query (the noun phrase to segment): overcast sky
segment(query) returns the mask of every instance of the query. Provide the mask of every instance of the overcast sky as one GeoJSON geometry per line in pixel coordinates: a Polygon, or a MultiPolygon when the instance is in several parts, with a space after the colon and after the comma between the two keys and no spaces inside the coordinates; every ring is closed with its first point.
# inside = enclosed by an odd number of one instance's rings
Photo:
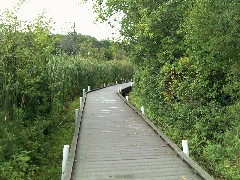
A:
{"type": "MultiPolygon", "coordinates": [[[[94,24],[94,19],[95,21],[96,14],[93,13],[91,1],[82,5],[81,0],[27,0],[23,5],[18,13],[18,17],[22,20],[31,20],[35,18],[45,10],[47,18],[52,18],[55,23],[54,28],[54,33],[65,33],[73,30],[73,23],[76,22],[76,31],[81,34],[88,35],[95,37],[100,40],[101,39],[105,39],[113,37],[112,33],[117,32],[110,28],[108,24],[99,24],[101,23],[94,24]]],[[[15,4],[19,1],[17,0],[0,0],[0,10],[2,11],[6,8],[12,9],[15,4]]]]}

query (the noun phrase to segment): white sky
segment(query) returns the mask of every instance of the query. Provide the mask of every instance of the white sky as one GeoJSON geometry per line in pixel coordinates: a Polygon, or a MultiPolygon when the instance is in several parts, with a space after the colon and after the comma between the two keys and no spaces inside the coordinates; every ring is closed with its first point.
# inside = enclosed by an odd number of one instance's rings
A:
{"type": "MultiPolygon", "coordinates": [[[[55,29],[54,33],[65,33],[73,30],[73,23],[76,22],[76,31],[81,34],[88,35],[95,37],[100,40],[101,39],[105,39],[119,36],[111,33],[116,33],[116,28],[114,31],[107,23],[103,24],[100,23],[94,24],[93,20],[94,21],[96,16],[97,15],[93,13],[91,1],[82,5],[81,0],[26,0],[17,14],[18,18],[22,20],[32,20],[35,18],[45,10],[47,18],[52,18],[56,24],[52,27],[55,29]]],[[[6,8],[13,9],[14,5],[19,1],[17,0],[0,0],[0,10],[2,11],[6,8]]]]}

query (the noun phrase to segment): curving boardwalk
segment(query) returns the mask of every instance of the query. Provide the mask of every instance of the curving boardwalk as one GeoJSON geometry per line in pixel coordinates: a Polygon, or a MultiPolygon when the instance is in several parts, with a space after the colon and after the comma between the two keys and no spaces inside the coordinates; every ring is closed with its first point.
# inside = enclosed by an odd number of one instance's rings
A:
{"type": "Polygon", "coordinates": [[[125,84],[117,85],[88,93],[83,115],[81,123],[80,134],[77,145],[74,164],[71,175],[71,180],[97,180],[120,179],[156,179],[189,180],[202,179],[198,174],[194,172],[190,166],[179,157],[176,152],[170,147],[167,142],[158,135],[145,121],[142,117],[127,105],[119,96],[116,92],[119,87],[125,88],[131,84],[127,83],[125,84]]]}

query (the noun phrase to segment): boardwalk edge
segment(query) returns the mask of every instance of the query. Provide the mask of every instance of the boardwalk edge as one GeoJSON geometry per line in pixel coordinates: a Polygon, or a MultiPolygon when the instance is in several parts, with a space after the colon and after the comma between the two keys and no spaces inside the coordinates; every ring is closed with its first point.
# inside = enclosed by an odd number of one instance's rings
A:
{"type": "MultiPolygon", "coordinates": [[[[63,179],[66,180],[71,180],[73,168],[75,160],[76,151],[77,149],[77,145],[80,133],[81,124],[82,118],[84,111],[84,107],[87,100],[87,94],[92,92],[95,91],[106,88],[111,86],[115,86],[117,84],[110,84],[106,86],[104,82],[104,84],[103,87],[97,88],[86,92],[86,96],[84,101],[83,102],[83,109],[79,116],[79,118],[76,124],[72,141],[70,148],[69,156],[67,162],[65,172],[63,174],[63,179]]],[[[118,83],[121,84],[121,83],[122,82],[118,83]]],[[[123,81],[122,83],[124,83],[123,81]]]]}
{"type": "Polygon", "coordinates": [[[202,168],[194,161],[189,157],[185,155],[181,149],[172,141],[156,126],[143,114],[134,106],[127,101],[128,100],[124,98],[123,94],[127,94],[127,92],[130,92],[131,88],[131,86],[128,87],[121,90],[123,91],[117,93],[122,100],[132,109],[139,115],[140,115],[149,126],[165,141],[176,153],[179,157],[191,167],[195,173],[205,180],[214,180],[214,178],[212,177],[202,168]]]}

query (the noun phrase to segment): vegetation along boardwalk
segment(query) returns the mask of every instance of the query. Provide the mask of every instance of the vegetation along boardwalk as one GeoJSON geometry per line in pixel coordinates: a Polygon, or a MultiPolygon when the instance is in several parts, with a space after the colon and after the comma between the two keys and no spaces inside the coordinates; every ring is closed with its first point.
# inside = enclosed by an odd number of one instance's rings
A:
{"type": "Polygon", "coordinates": [[[124,179],[184,179],[211,179],[211,177],[189,158],[182,153],[179,148],[174,149],[176,145],[171,142],[168,138],[164,139],[165,135],[155,128],[157,127],[152,127],[146,122],[144,118],[122,100],[122,99],[117,93],[118,88],[124,88],[131,85],[128,83],[124,83],[88,93],[81,124],[80,130],[73,166],[71,172],[70,179],[75,180],[85,179],[89,180],[124,179]]]}

